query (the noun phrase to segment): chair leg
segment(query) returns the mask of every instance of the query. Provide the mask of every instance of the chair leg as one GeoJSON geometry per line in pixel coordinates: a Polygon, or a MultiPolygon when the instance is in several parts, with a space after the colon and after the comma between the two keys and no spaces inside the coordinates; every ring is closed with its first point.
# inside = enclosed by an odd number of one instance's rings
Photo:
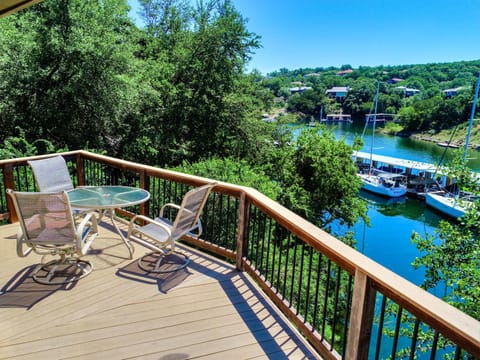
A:
{"type": "Polygon", "coordinates": [[[32,278],[38,283],[46,285],[58,285],[70,283],[78,280],[86,276],[92,272],[93,266],[89,261],[71,257],[64,258],[63,255],[61,259],[53,260],[44,264],[39,264],[34,271],[32,278]]]}
{"type": "Polygon", "coordinates": [[[159,251],[149,253],[138,259],[138,266],[146,272],[155,273],[167,273],[176,271],[180,270],[184,268],[189,264],[190,260],[188,256],[183,253],[175,251],[167,254],[159,251]]]}

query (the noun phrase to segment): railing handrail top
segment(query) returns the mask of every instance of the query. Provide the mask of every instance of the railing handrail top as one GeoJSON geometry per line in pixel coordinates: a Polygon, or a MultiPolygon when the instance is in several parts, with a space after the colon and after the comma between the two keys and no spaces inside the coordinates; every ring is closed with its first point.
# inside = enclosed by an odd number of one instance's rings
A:
{"type": "Polygon", "coordinates": [[[80,153],[86,151],[78,150],[74,150],[76,151],[72,151],[56,153],[41,155],[35,155],[26,157],[7,159],[0,159],[0,167],[2,167],[6,165],[14,165],[22,163],[26,163],[27,161],[48,158],[59,155],[66,156],[74,156],[80,153]]]}
{"type": "Polygon", "coordinates": [[[245,188],[249,200],[263,210],[268,209],[270,215],[280,220],[281,224],[294,234],[306,240],[310,245],[331,257],[333,261],[353,274],[357,271],[361,272],[373,280],[376,288],[413,314],[428,319],[439,328],[453,330],[452,325],[457,334],[469,339],[471,343],[476,343],[480,348],[480,322],[472,317],[383,266],[319,228],[307,220],[287,209],[253,188],[245,188]]]}

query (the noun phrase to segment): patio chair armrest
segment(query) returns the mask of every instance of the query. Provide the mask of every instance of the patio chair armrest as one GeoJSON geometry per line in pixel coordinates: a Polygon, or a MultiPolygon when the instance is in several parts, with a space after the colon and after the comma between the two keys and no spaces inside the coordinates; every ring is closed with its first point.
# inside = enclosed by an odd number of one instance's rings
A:
{"type": "Polygon", "coordinates": [[[17,232],[17,242],[16,246],[17,250],[17,255],[20,257],[26,257],[33,249],[32,247],[27,244],[23,241],[24,237],[23,231],[20,227],[17,232]],[[27,249],[25,251],[24,248],[24,244],[27,245],[27,249]]]}
{"type": "Polygon", "coordinates": [[[178,205],[173,203],[167,203],[163,205],[160,210],[160,217],[163,217],[164,209],[167,207],[171,207],[176,209],[179,210],[181,209],[181,206],[178,205]]]}
{"type": "MultiPolygon", "coordinates": [[[[129,221],[128,233],[127,237],[131,236],[133,231],[137,230],[135,227],[135,221],[138,220],[142,220],[160,227],[161,228],[166,231],[170,238],[171,236],[171,229],[167,226],[166,225],[155,220],[149,217],[142,215],[136,215],[129,221]]],[[[137,231],[141,232],[141,229],[137,231]]]]}
{"type": "Polygon", "coordinates": [[[94,212],[92,211],[85,214],[82,218],[81,222],[77,226],[76,232],[77,254],[83,256],[90,246],[96,236],[98,232],[98,228],[97,219],[94,212]]]}
{"type": "Polygon", "coordinates": [[[199,218],[195,227],[190,230],[191,234],[198,238],[200,237],[203,232],[203,228],[201,219],[199,218]],[[196,233],[191,232],[194,230],[196,230],[196,233]]]}
{"type": "Polygon", "coordinates": [[[90,225],[93,231],[97,232],[98,231],[97,226],[97,219],[94,212],[92,211],[93,212],[88,212],[87,214],[82,216],[82,220],[81,221],[77,226],[77,233],[82,234],[83,234],[84,231],[87,225],[91,224],[90,225]]]}
{"type": "Polygon", "coordinates": [[[132,217],[129,222],[129,228],[134,226],[136,221],[138,220],[142,220],[148,222],[150,222],[154,220],[144,215],[137,214],[132,217]]]}

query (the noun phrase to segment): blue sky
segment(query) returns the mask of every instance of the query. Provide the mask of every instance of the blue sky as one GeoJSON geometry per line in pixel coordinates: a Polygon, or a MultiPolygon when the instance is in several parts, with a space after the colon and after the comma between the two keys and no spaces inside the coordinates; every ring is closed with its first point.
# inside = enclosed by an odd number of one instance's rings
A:
{"type": "MultiPolygon", "coordinates": [[[[257,69],[264,74],[283,68],[292,70],[297,68],[339,66],[350,63],[353,67],[366,66],[433,63],[480,59],[480,0],[233,0],[233,4],[246,20],[248,30],[261,36],[262,47],[255,52],[247,70],[257,69]]],[[[136,12],[135,6],[136,0],[128,0],[132,7],[132,15],[136,12]]]]}

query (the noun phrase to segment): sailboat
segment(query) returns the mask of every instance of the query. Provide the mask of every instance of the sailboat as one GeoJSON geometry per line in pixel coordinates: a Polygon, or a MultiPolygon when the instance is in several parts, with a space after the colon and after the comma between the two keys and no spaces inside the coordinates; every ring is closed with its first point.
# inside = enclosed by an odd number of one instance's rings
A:
{"type": "MultiPolygon", "coordinates": [[[[379,195],[391,198],[400,197],[406,195],[407,189],[403,181],[403,176],[398,174],[381,171],[373,167],[373,158],[374,140],[376,120],[379,89],[379,80],[377,83],[374,106],[373,125],[370,155],[370,164],[367,172],[365,173],[361,171],[357,174],[363,182],[362,189],[370,192],[379,195]]],[[[370,116],[367,116],[365,130],[369,122],[370,116]]]]}
{"type": "MultiPolygon", "coordinates": [[[[472,195],[461,196],[458,194],[452,194],[444,190],[440,190],[438,191],[431,191],[426,193],[425,196],[426,204],[431,207],[444,214],[453,218],[458,218],[463,216],[475,199],[470,196],[472,195]]],[[[463,160],[466,161],[467,152],[469,145],[471,130],[473,125],[473,121],[477,103],[480,84],[480,75],[479,75],[476,86],[473,104],[464,148],[463,160]]]]}

